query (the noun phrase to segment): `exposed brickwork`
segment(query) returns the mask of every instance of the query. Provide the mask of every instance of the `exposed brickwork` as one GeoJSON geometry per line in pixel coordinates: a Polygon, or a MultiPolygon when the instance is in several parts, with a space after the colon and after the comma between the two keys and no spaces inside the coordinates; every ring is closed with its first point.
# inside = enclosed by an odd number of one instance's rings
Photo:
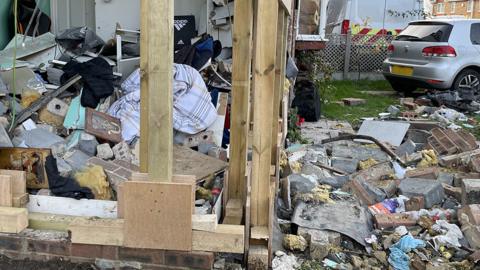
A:
{"type": "Polygon", "coordinates": [[[27,258],[31,260],[40,261],[47,261],[55,259],[59,259],[71,261],[75,263],[94,263],[99,261],[110,261],[115,266],[114,269],[132,269],[131,263],[141,266],[141,269],[150,270],[184,270],[189,269],[208,270],[213,268],[214,258],[214,254],[209,252],[188,252],[138,249],[122,247],[78,244],[72,244],[68,239],[67,233],[54,233],[35,231],[27,229],[19,235],[9,234],[0,234],[0,254],[16,260],[23,260],[27,258]]]}
{"type": "Polygon", "coordinates": [[[382,229],[392,228],[400,226],[414,226],[417,222],[407,214],[382,214],[380,215],[375,215],[374,218],[375,223],[377,228],[382,229]]]}

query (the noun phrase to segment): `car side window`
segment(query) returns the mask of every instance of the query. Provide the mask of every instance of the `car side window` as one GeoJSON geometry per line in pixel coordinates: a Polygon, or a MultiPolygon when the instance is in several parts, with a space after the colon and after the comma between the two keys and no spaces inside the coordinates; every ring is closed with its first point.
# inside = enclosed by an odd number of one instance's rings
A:
{"type": "Polygon", "coordinates": [[[470,36],[472,44],[476,45],[480,45],[480,23],[475,23],[471,25],[471,31],[470,36]]]}

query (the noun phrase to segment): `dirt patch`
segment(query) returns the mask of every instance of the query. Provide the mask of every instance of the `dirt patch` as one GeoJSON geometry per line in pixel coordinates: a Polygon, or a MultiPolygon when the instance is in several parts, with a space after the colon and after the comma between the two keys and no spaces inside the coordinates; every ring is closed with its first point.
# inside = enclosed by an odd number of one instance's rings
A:
{"type": "Polygon", "coordinates": [[[57,259],[52,260],[47,262],[33,261],[28,259],[22,260],[12,260],[4,256],[0,256],[0,270],[97,270],[98,268],[91,264],[87,263],[80,264],[74,263],[68,261],[57,259]]]}

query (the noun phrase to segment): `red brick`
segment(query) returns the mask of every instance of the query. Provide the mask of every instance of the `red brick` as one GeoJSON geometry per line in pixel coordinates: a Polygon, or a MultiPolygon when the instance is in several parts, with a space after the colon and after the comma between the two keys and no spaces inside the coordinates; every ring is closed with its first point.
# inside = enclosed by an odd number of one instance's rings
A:
{"type": "Polygon", "coordinates": [[[27,249],[29,252],[44,253],[52,254],[53,255],[70,256],[70,249],[71,243],[68,241],[49,241],[45,240],[33,239],[30,238],[26,240],[28,241],[27,249]]]}
{"type": "Polygon", "coordinates": [[[419,118],[420,115],[417,112],[413,111],[404,111],[406,112],[401,112],[400,116],[404,118],[410,119],[414,119],[419,118]]]}
{"type": "Polygon", "coordinates": [[[154,264],[161,265],[165,264],[165,253],[163,250],[143,249],[130,248],[124,247],[120,247],[118,252],[118,256],[119,260],[124,261],[133,261],[150,264],[154,264]]]}
{"type": "Polygon", "coordinates": [[[454,187],[447,184],[442,183],[442,185],[444,189],[445,194],[449,196],[453,197],[459,201],[461,201],[462,192],[461,188],[457,187],[454,187]]]}
{"type": "Polygon", "coordinates": [[[97,165],[103,167],[105,171],[113,172],[113,171],[117,170],[120,166],[115,164],[111,162],[108,162],[102,159],[95,157],[91,157],[87,162],[88,165],[97,165]]]}
{"type": "Polygon", "coordinates": [[[118,247],[112,246],[91,245],[79,244],[71,244],[71,256],[77,257],[90,258],[97,258],[111,260],[117,260],[118,254],[118,247]]]}
{"type": "Polygon", "coordinates": [[[165,251],[165,264],[169,266],[185,267],[190,268],[199,269],[203,269],[208,270],[213,268],[214,258],[213,253],[207,252],[189,252],[169,251],[165,251]]]}
{"type": "Polygon", "coordinates": [[[415,110],[417,108],[417,104],[416,104],[413,102],[403,102],[403,105],[409,109],[410,110],[415,110]]]}
{"type": "Polygon", "coordinates": [[[359,181],[355,179],[349,182],[348,187],[357,198],[362,203],[369,206],[375,204],[376,202],[374,198],[368,193],[359,181]]]}
{"type": "Polygon", "coordinates": [[[421,168],[408,171],[407,170],[406,177],[409,178],[413,178],[432,179],[437,179],[440,172],[440,169],[437,167],[432,167],[428,168],[421,168]]]}
{"type": "Polygon", "coordinates": [[[22,251],[23,243],[23,238],[16,235],[8,234],[0,234],[0,250],[20,251],[22,251]]]}
{"type": "Polygon", "coordinates": [[[409,199],[405,204],[406,211],[417,211],[423,209],[424,209],[425,205],[424,204],[424,197],[413,197],[409,199]]]}
{"type": "Polygon", "coordinates": [[[382,214],[380,215],[375,215],[374,217],[374,221],[378,229],[384,229],[396,227],[401,226],[412,226],[416,225],[416,221],[413,219],[407,214],[382,214]]]}
{"type": "Polygon", "coordinates": [[[465,213],[469,218],[470,223],[471,223],[475,225],[480,226],[480,205],[478,204],[471,204],[473,205],[469,205],[462,207],[460,212],[459,210],[459,219],[461,213],[465,213]]]}

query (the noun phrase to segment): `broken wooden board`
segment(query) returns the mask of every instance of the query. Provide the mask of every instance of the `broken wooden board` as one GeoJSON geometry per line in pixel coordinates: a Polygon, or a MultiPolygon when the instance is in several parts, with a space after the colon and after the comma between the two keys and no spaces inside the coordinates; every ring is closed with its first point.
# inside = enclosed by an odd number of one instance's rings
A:
{"type": "Polygon", "coordinates": [[[219,224],[215,232],[193,231],[193,241],[192,243],[194,251],[203,251],[218,252],[244,254],[244,226],[238,225],[231,225],[219,224]]]}
{"type": "Polygon", "coordinates": [[[196,180],[201,180],[211,175],[219,172],[228,167],[228,163],[212,157],[205,155],[186,147],[175,145],[173,150],[173,154],[174,158],[173,165],[174,166],[173,171],[174,175],[194,175],[196,178],[196,180]]]}
{"type": "Polygon", "coordinates": [[[36,195],[30,195],[27,207],[30,212],[41,213],[64,215],[89,217],[110,218],[117,218],[117,201],[90,200],[85,199],[77,200],[70,198],[36,195]]]}
{"type": "Polygon", "coordinates": [[[22,194],[26,193],[26,173],[25,171],[17,170],[4,170],[0,169],[0,175],[8,175],[12,177],[12,190],[13,194],[22,194]]]}
{"type": "Polygon", "coordinates": [[[19,233],[28,227],[28,213],[27,209],[23,208],[4,207],[0,207],[0,233],[19,233]]]}
{"type": "Polygon", "coordinates": [[[124,241],[124,219],[105,219],[93,218],[77,217],[72,221],[68,227],[68,229],[71,233],[71,243],[96,245],[117,246],[122,246],[124,241]]]}
{"type": "Polygon", "coordinates": [[[7,175],[0,175],[0,207],[12,207],[13,198],[11,177],[7,175]]]}
{"type": "Polygon", "coordinates": [[[45,170],[45,158],[52,153],[50,149],[21,148],[0,148],[0,169],[25,171],[26,175],[26,186],[31,189],[37,189],[48,188],[48,179],[45,170]]]}
{"type": "Polygon", "coordinates": [[[194,199],[194,195],[192,184],[176,183],[146,182],[128,181],[124,183],[123,191],[125,227],[124,231],[125,237],[124,245],[128,247],[186,251],[192,251],[192,219],[194,199]]]}

